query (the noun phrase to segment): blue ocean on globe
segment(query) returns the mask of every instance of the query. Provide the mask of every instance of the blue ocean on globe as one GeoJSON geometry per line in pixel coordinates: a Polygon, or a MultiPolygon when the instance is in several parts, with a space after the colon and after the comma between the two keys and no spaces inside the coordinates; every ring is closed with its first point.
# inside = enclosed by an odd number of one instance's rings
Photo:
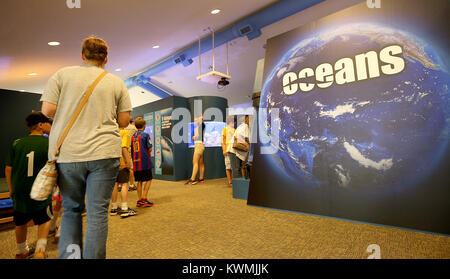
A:
{"type": "Polygon", "coordinates": [[[430,177],[448,151],[450,135],[450,97],[448,89],[450,78],[449,72],[435,48],[407,32],[373,23],[353,24],[330,29],[298,41],[269,71],[262,90],[260,107],[266,115],[259,120],[259,130],[278,137],[278,152],[266,156],[274,170],[297,181],[300,186],[313,187],[328,185],[350,189],[365,187],[414,187],[430,177]],[[314,68],[321,63],[332,63],[343,57],[351,57],[372,50],[379,52],[383,47],[395,44],[402,46],[405,69],[399,74],[379,77],[342,85],[334,85],[325,89],[316,88],[311,91],[287,95],[283,93],[282,82],[283,73],[290,71],[297,72],[306,67],[314,68]],[[273,109],[279,109],[279,119],[272,119],[273,109]],[[272,130],[272,123],[277,123],[279,128],[272,130]]]}

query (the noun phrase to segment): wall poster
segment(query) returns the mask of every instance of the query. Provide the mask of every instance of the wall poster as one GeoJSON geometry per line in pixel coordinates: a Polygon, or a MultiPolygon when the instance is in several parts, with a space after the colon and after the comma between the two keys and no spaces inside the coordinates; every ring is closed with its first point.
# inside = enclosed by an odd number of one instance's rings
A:
{"type": "Polygon", "coordinates": [[[257,143],[248,198],[248,204],[427,231],[450,234],[450,178],[448,174],[450,163],[450,135],[449,52],[450,0],[423,1],[419,0],[383,0],[380,8],[369,8],[365,2],[267,40],[264,78],[259,111],[259,133],[263,132],[278,138],[277,151],[273,154],[261,154],[260,149],[271,144],[257,143]],[[279,109],[279,119],[271,119],[273,109],[279,109]],[[272,131],[272,123],[279,123],[279,129],[272,131]]]}

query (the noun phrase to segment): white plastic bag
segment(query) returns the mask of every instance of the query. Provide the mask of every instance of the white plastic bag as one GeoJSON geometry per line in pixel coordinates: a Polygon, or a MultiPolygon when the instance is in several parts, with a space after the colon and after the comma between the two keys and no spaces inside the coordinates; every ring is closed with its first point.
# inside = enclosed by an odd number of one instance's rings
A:
{"type": "Polygon", "coordinates": [[[30,197],[35,200],[39,201],[43,201],[47,199],[52,193],[54,187],[57,181],[58,173],[56,167],[56,163],[53,161],[48,161],[45,166],[41,169],[36,178],[34,182],[30,193],[30,197]]]}

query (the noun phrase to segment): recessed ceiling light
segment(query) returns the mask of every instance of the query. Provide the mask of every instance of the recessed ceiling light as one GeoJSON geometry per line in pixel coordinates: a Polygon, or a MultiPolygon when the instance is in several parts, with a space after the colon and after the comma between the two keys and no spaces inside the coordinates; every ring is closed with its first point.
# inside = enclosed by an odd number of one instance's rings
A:
{"type": "Polygon", "coordinates": [[[118,72],[122,71],[122,69],[120,68],[117,69],[114,70],[118,72]]]}
{"type": "Polygon", "coordinates": [[[27,75],[32,76],[37,76],[39,74],[35,73],[30,73],[27,75]]]}
{"type": "Polygon", "coordinates": [[[48,42],[48,45],[53,46],[59,46],[60,44],[60,42],[54,41],[50,42],[48,42]]]}
{"type": "Polygon", "coordinates": [[[211,11],[211,14],[217,14],[222,10],[218,9],[215,9],[211,11]]]}
{"type": "Polygon", "coordinates": [[[156,45],[152,47],[152,48],[156,49],[160,47],[159,45],[156,45]]]}

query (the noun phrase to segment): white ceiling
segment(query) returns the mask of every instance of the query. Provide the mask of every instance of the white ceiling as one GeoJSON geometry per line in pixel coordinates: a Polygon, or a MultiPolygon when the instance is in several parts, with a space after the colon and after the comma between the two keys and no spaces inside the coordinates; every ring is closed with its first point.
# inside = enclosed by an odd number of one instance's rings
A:
{"type": "MultiPolygon", "coordinates": [[[[65,0],[0,0],[0,88],[37,93],[42,93],[49,77],[61,67],[81,64],[80,52],[82,39],[93,34],[106,40],[110,48],[107,70],[125,79],[172,55],[208,35],[207,26],[219,30],[226,27],[278,1],[272,0],[193,0],[187,1],[173,0],[80,0],[81,8],[68,9],[65,0]],[[57,47],[51,47],[46,44],[50,41],[58,41],[62,44],[57,47]],[[210,11],[217,8],[222,10],[218,15],[212,15],[210,11]],[[27,76],[34,71],[38,76],[27,76]],[[153,45],[159,45],[160,49],[153,49],[153,45]],[[116,68],[122,68],[121,72],[115,72],[116,68]]],[[[257,61],[265,56],[264,46],[267,39],[360,2],[362,0],[328,0],[262,29],[262,36],[251,41],[244,37],[232,41],[229,46],[229,69],[232,83],[223,90],[218,90],[216,86],[195,80],[199,73],[198,58],[188,67],[178,65],[151,77],[158,85],[184,97],[210,95],[227,97],[230,105],[248,102],[253,91],[257,61]]],[[[138,106],[155,100],[154,96],[150,96],[135,88],[130,90],[133,106],[138,106]]],[[[216,69],[225,73],[226,56],[225,44],[215,49],[216,69]]],[[[207,72],[213,56],[210,51],[201,55],[202,63],[202,73],[207,72]]]]}

